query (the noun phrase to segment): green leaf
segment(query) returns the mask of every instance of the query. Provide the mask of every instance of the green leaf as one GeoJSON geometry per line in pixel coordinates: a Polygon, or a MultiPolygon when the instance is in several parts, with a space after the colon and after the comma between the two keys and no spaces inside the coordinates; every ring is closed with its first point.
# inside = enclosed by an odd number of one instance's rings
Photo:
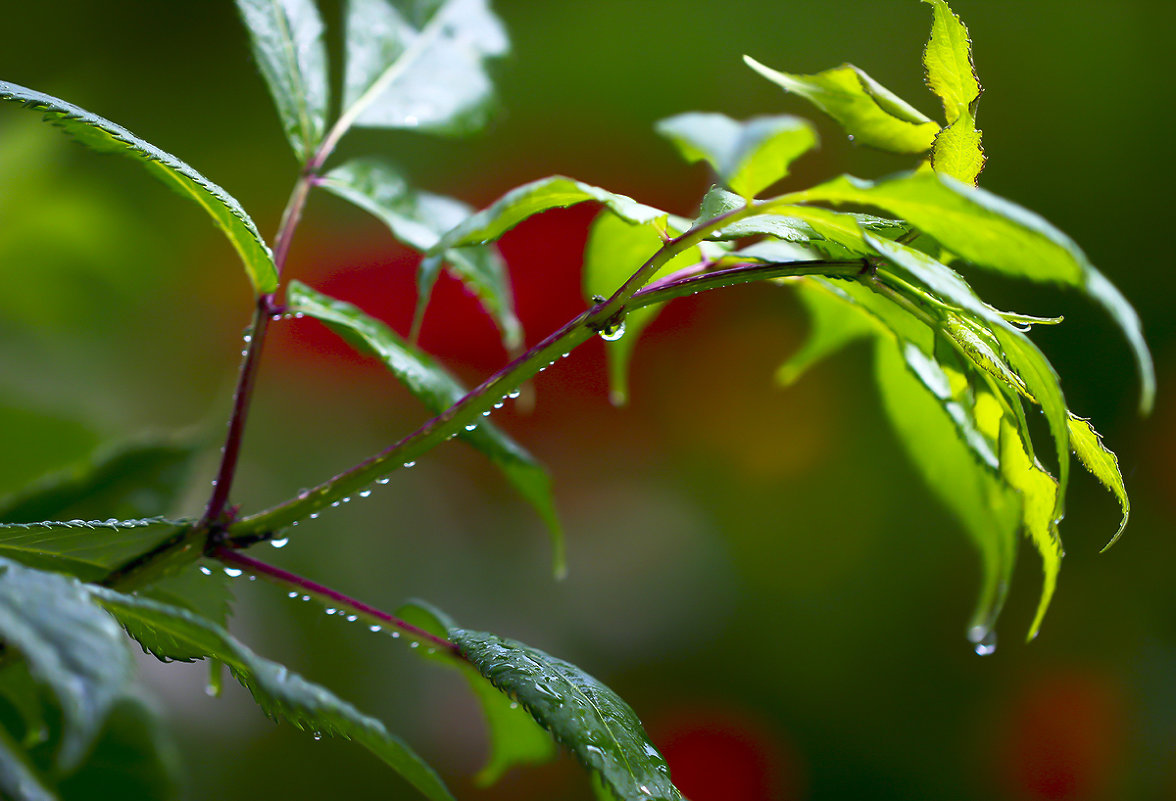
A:
{"type": "MultiPolygon", "coordinates": [[[[797,218],[777,214],[753,215],[735,222],[713,234],[711,238],[719,240],[728,240],[746,237],[767,235],[790,242],[806,243],[819,237],[810,225],[797,218]]],[[[700,224],[744,207],[748,201],[738,195],[717,187],[713,188],[705,195],[695,224],[700,224]]]]}
{"type": "Polygon", "coordinates": [[[481,632],[453,628],[449,637],[479,672],[501,691],[517,701],[564,746],[569,748],[583,766],[600,778],[609,792],[621,801],[669,801],[683,798],[670,781],[668,765],[646,735],[634,711],[610,689],[574,665],[518,642],[481,632]]]}
{"type": "Polygon", "coordinates": [[[346,62],[342,130],[351,124],[362,127],[405,128],[450,134],[474,132],[484,124],[493,90],[483,62],[488,58],[503,55],[510,49],[506,33],[484,0],[348,0],[346,11],[346,62]]]}
{"type": "MultiPolygon", "coordinates": [[[[957,433],[957,425],[941,401],[928,391],[926,384],[910,367],[901,350],[891,342],[880,338],[876,345],[875,370],[883,404],[910,459],[933,492],[961,524],[981,554],[982,572],[981,592],[969,629],[969,639],[985,654],[994,644],[992,630],[1006,599],[1016,560],[1017,534],[1021,522],[1019,497],[990,469],[979,462],[974,451],[957,433]]],[[[987,435],[994,434],[1002,413],[992,394],[980,393],[973,414],[976,429],[987,435]]]]}
{"type": "Polygon", "coordinates": [[[863,204],[883,208],[935,238],[945,248],[969,262],[1008,275],[1081,287],[1111,314],[1132,346],[1142,384],[1141,407],[1145,412],[1152,407],[1155,385],[1154,369],[1136,313],[1118,291],[1091,263],[1075,242],[1038,215],[982,189],[968,186],[948,176],[918,171],[873,183],[845,175],[807,191],[788,195],[789,200],[802,203],[863,204]]]}
{"type": "Polygon", "coordinates": [[[1082,464],[1117,497],[1122,510],[1122,517],[1118,530],[1102,550],[1106,550],[1118,540],[1128,522],[1130,510],[1130,504],[1119,467],[1117,456],[1104,445],[1101,437],[1087,419],[1068,414],[1068,424],[1070,435],[1070,444],[1082,464]]]}
{"type": "MultiPolygon", "coordinates": [[[[427,658],[444,661],[460,670],[478,700],[486,719],[490,744],[490,752],[486,763],[475,776],[475,784],[484,787],[495,783],[513,766],[547,762],[557,754],[555,741],[529,714],[524,708],[499,691],[469,664],[438,653],[429,656],[428,649],[419,649],[418,653],[427,658]]],[[[411,601],[395,611],[397,616],[439,637],[448,638],[449,629],[456,627],[451,619],[431,605],[421,601],[411,601]]]]}
{"type": "Polygon", "coordinates": [[[943,102],[946,121],[951,125],[966,113],[974,113],[976,104],[982,91],[973,63],[970,38],[967,29],[958,16],[953,13],[945,0],[923,0],[933,6],[933,23],[930,37],[924,50],[923,59],[927,85],[943,102]]]}
{"type": "Polygon", "coordinates": [[[745,62],[758,73],[787,91],[795,93],[810,101],[835,120],[858,143],[898,153],[922,153],[930,148],[939,125],[898,97],[855,66],[846,64],[812,75],[788,74],[771,69],[748,56],[744,56],[745,62]]]}
{"type": "Polygon", "coordinates": [[[100,731],[112,706],[128,689],[133,679],[133,664],[119,628],[111,618],[91,603],[84,585],[73,579],[24,567],[11,561],[0,558],[0,638],[25,659],[34,678],[49,689],[60,703],[66,725],[56,763],[66,772],[75,768],[86,754],[100,731]]]}
{"type": "MultiPolygon", "coordinates": [[[[304,313],[321,321],[359,350],[377,357],[408,390],[435,414],[442,412],[467,394],[461,384],[427,354],[406,342],[387,326],[350,304],[329,298],[299,282],[290,283],[287,299],[290,310],[304,313]]],[[[482,421],[474,430],[461,432],[462,438],[488,456],[520,493],[536,510],[548,526],[552,538],[557,575],[566,571],[562,530],[555,509],[550,480],[545,469],[525,450],[489,421],[482,421]]]]}
{"type": "Polygon", "coordinates": [[[252,221],[238,202],[221,188],[175,157],[137,137],[123,127],[57,98],[0,80],[0,100],[16,102],[31,110],[42,112],[45,120],[52,123],[88,147],[99,152],[122,154],[136,160],[150,173],[179,193],[201,205],[227,237],[240,256],[257,293],[271,293],[277,288],[278,276],[271,252],[252,221]]]}
{"type": "Polygon", "coordinates": [[[74,518],[145,518],[168,513],[186,486],[196,449],[190,445],[172,442],[145,441],[120,445],[100,450],[88,460],[50,474],[15,494],[0,500],[0,522],[20,522],[74,518]]]}
{"type": "MultiPolygon", "coordinates": [[[[397,239],[423,253],[434,247],[445,233],[474,213],[471,207],[455,199],[413,189],[394,167],[376,159],[359,159],[347,163],[325,175],[319,185],[374,215],[386,225],[397,239]]],[[[495,248],[488,246],[472,246],[450,250],[445,255],[445,261],[454,275],[475,294],[499,327],[508,351],[522,343],[522,330],[515,313],[505,265],[495,248]]],[[[423,314],[437,270],[426,271],[425,261],[422,266],[418,289],[418,318],[423,314]]],[[[435,267],[440,267],[440,260],[432,260],[435,267]]]]}
{"type": "Polygon", "coordinates": [[[953,123],[942,129],[936,136],[930,153],[931,165],[935,172],[947,175],[966,184],[975,186],[986,163],[986,158],[982,145],[982,136],[971,113],[966,110],[953,123]]]}
{"type": "Polygon", "coordinates": [[[769,186],[786,177],[793,161],[816,146],[818,142],[816,131],[806,120],[786,115],[755,118],[743,123],[716,113],[686,113],[657,122],[656,130],[672,141],[688,161],[706,160],[711,166],[722,182],[744,198],[751,199],[769,186]]]}
{"type": "Polygon", "coordinates": [[[1021,521],[1023,529],[1040,554],[1043,566],[1043,587],[1038,607],[1029,632],[1029,640],[1036,637],[1056,587],[1057,576],[1063,554],[1055,513],[1057,505],[1058,485],[1056,480],[1030,459],[1017,430],[1005,420],[1001,423],[1000,443],[1002,474],[1009,485],[1021,494],[1021,521]]]}
{"type": "Polygon", "coordinates": [[[0,556],[37,569],[67,574],[85,581],[97,581],[103,578],[110,570],[172,537],[177,532],[173,522],[158,518],[135,520],[92,520],[46,521],[29,524],[0,524],[0,556]]]}
{"type": "MultiPolygon", "coordinates": [[[[633,225],[612,214],[603,212],[593,221],[585,248],[583,285],[585,297],[590,301],[595,296],[611,297],[633,273],[665,244],[659,231],[651,225],[633,225]]],[[[657,316],[662,308],[651,306],[629,312],[624,319],[625,332],[623,337],[606,343],[611,402],[620,407],[627,402],[629,362],[641,333],[657,316]]],[[[699,248],[691,248],[668,262],[650,280],[654,280],[701,261],[699,248]]]]}
{"type": "Polygon", "coordinates": [[[667,217],[666,212],[638,203],[630,198],[562,176],[550,176],[518,187],[508,192],[487,208],[476,213],[447,233],[433,250],[437,254],[452,248],[483,244],[497,240],[506,232],[533,215],[555,208],[562,208],[588,201],[600,202],[613,213],[631,223],[642,224],[667,217]]]}
{"type": "Polygon", "coordinates": [[[786,360],[776,371],[776,381],[783,386],[791,386],[816,363],[838,351],[856,339],[876,333],[878,326],[877,320],[862,309],[855,308],[848,296],[835,294],[836,290],[831,287],[827,289],[815,282],[795,282],[796,293],[805,307],[809,317],[809,334],[802,347],[786,360]]]}
{"type": "Polygon", "coordinates": [[[148,642],[168,639],[193,652],[203,651],[207,656],[224,662],[233,674],[252,694],[262,708],[273,718],[287,720],[298,728],[354,741],[362,745],[395,770],[429,799],[451,801],[452,796],[436,773],[405,744],[387,731],[381,722],[363,714],[322,687],[307,681],[284,666],[258,656],[218,626],[185,610],[140,597],[121,594],[105,588],[91,587],[89,591],[97,602],[110,612],[137,639],[148,642]]]}
{"type": "Polygon", "coordinates": [[[313,0],[236,0],[237,7],[250,34],[254,58],[270,90],[287,136],[300,162],[307,163],[324,137],[329,101],[329,85],[326,48],[323,39],[324,25],[313,0]]]}

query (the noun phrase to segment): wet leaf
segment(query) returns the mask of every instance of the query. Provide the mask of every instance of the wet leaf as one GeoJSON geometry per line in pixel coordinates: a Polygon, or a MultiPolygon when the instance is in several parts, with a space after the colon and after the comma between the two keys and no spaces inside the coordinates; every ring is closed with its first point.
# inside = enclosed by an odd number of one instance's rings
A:
{"type": "Polygon", "coordinates": [[[360,127],[403,128],[449,134],[461,134],[478,130],[485,122],[493,88],[484,63],[487,58],[501,56],[510,49],[506,33],[485,0],[434,0],[424,3],[413,0],[348,0],[346,8],[346,63],[342,122],[360,127]]]}
{"type": "MultiPolygon", "coordinates": [[[[463,386],[430,356],[405,341],[387,326],[350,304],[329,298],[299,282],[290,283],[287,299],[290,310],[303,313],[320,320],[358,350],[377,357],[407,389],[433,413],[443,412],[467,394],[463,386]]],[[[550,479],[545,469],[525,450],[489,421],[481,421],[474,430],[461,431],[461,437],[490,458],[519,492],[539,513],[551,532],[557,574],[566,571],[562,531],[555,508],[550,479]]]]}
{"type": "Polygon", "coordinates": [[[855,66],[847,64],[811,75],[790,74],[774,70],[745,55],[744,61],[758,73],[787,91],[804,97],[834,119],[858,143],[898,153],[922,153],[929,149],[940,126],[898,97],[855,66]]]}
{"type": "Polygon", "coordinates": [[[1122,509],[1122,517],[1118,530],[1103,549],[1105,551],[1118,540],[1128,522],[1130,510],[1130,504],[1119,467],[1117,456],[1104,445],[1101,437],[1087,419],[1068,414],[1068,423],[1070,434],[1070,444],[1082,464],[1115,495],[1122,509]]]}
{"type": "Polygon", "coordinates": [[[436,773],[402,741],[389,733],[381,722],[365,715],[321,686],[311,683],[282,665],[259,657],[220,627],[186,610],[136,596],[125,595],[105,588],[91,587],[89,591],[97,602],[106,609],[137,639],[143,642],[175,641],[174,649],[204,654],[225,663],[238,681],[248,689],[265,712],[275,719],[288,721],[300,729],[358,742],[396,771],[427,797],[436,801],[452,801],[452,796],[436,773]]]}
{"type": "Polygon", "coordinates": [[[305,163],[313,156],[325,133],[329,99],[329,85],[326,48],[323,39],[324,25],[313,0],[236,0],[238,9],[250,35],[253,55],[274,100],[286,134],[300,162],[305,163]]]}
{"type": "Polygon", "coordinates": [[[277,288],[278,276],[271,253],[251,219],[237,201],[222,189],[179,159],[137,137],[119,125],[52,96],[0,80],[0,100],[16,102],[31,110],[41,112],[44,119],[72,136],[86,146],[99,152],[121,154],[136,160],[150,173],[179,193],[200,205],[227,237],[240,256],[257,293],[271,293],[277,288]]]}
{"type": "Polygon", "coordinates": [[[806,120],[786,115],[754,118],[745,122],[736,121],[722,114],[697,112],[678,115],[661,121],[656,126],[658,133],[671,140],[688,161],[706,160],[722,182],[744,198],[752,199],[765,189],[788,175],[791,163],[797,158],[815,147],[818,141],[816,132],[806,120]]]}
{"type": "Polygon", "coordinates": [[[453,628],[450,638],[483,676],[502,692],[514,699],[523,707],[563,745],[570,749],[580,763],[599,778],[610,793],[621,801],[672,801],[683,798],[670,781],[668,765],[650,741],[634,711],[609,688],[574,665],[516,641],[481,632],[453,628]]]}

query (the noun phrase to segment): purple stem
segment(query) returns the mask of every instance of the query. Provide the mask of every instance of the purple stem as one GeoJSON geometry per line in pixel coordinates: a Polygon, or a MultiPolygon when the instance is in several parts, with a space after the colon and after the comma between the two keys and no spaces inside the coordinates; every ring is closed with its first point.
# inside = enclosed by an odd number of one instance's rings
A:
{"type": "Polygon", "coordinates": [[[260,561],[235,550],[219,545],[208,554],[225,564],[231,565],[289,588],[296,589],[305,594],[312,594],[329,599],[340,607],[349,609],[380,621],[384,624],[449,653],[456,658],[465,661],[465,657],[454,643],[360,601],[306,578],[260,561]]]}

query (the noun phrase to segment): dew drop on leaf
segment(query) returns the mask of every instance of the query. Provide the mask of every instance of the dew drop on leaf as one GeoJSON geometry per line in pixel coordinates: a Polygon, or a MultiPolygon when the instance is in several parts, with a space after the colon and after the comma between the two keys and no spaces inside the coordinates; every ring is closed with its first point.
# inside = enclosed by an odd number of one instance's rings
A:
{"type": "Polygon", "coordinates": [[[270,545],[274,548],[279,549],[283,548],[287,545],[289,541],[289,537],[281,537],[283,538],[274,539],[270,540],[270,545]]]}
{"type": "Polygon", "coordinates": [[[417,463],[414,461],[411,461],[403,463],[403,467],[406,468],[412,468],[417,463]]]}
{"type": "Polygon", "coordinates": [[[372,493],[371,489],[366,489],[359,492],[358,495],[361,498],[365,498],[369,497],[372,493]]]}
{"type": "Polygon", "coordinates": [[[239,568],[225,567],[223,570],[226,576],[233,578],[239,577],[243,574],[243,570],[239,568]]]}
{"type": "Polygon", "coordinates": [[[206,566],[200,566],[199,570],[203,574],[207,576],[212,576],[212,570],[206,566]]]}
{"type": "Polygon", "coordinates": [[[381,631],[381,626],[373,624],[369,626],[369,630],[373,633],[377,633],[381,631]]]}

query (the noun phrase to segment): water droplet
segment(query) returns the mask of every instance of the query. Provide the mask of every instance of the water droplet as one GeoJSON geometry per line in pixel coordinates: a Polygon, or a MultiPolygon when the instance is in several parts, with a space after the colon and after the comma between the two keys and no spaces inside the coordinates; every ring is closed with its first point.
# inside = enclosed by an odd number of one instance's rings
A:
{"type": "Polygon", "coordinates": [[[599,331],[599,336],[604,340],[609,342],[619,340],[625,335],[625,323],[622,321],[615,325],[604,328],[599,331]]]}
{"type": "Polygon", "coordinates": [[[295,591],[291,591],[287,593],[287,595],[290,599],[294,599],[298,597],[298,593],[295,591]]]}
{"type": "Polygon", "coordinates": [[[231,578],[235,578],[241,576],[244,571],[239,568],[226,567],[222,570],[224,570],[225,575],[231,578]]]}
{"type": "Polygon", "coordinates": [[[251,343],[252,339],[251,335],[247,333],[243,336],[243,340],[246,344],[251,343]]]}
{"type": "Polygon", "coordinates": [[[348,615],[346,618],[347,622],[356,622],[358,618],[358,616],[353,614],[352,615],[348,615]]]}
{"type": "Polygon", "coordinates": [[[291,527],[300,525],[299,524],[299,521],[292,521],[290,524],[291,527]]]}
{"type": "Polygon", "coordinates": [[[369,630],[373,633],[377,633],[381,631],[381,626],[373,624],[369,626],[369,630]]]}
{"type": "Polygon", "coordinates": [[[316,519],[319,517],[319,513],[315,512],[309,515],[309,519],[316,519]]]}
{"type": "Polygon", "coordinates": [[[511,709],[518,709],[520,705],[516,702],[511,701],[510,705],[509,705],[511,709]]]}
{"type": "Polygon", "coordinates": [[[313,732],[313,738],[316,742],[321,740],[323,735],[320,731],[317,731],[313,732]]]}
{"type": "Polygon", "coordinates": [[[289,537],[284,537],[276,539],[271,539],[270,544],[273,548],[278,549],[284,548],[289,542],[289,537]]]}
{"type": "MultiPolygon", "coordinates": [[[[383,477],[377,480],[377,484],[383,485],[387,485],[392,480],[388,477],[383,477]]],[[[415,463],[406,463],[405,466],[409,466],[415,463]]]]}
{"type": "Polygon", "coordinates": [[[491,414],[491,410],[487,410],[482,412],[482,416],[487,417],[491,414]]]}
{"type": "Polygon", "coordinates": [[[495,409],[499,409],[503,408],[504,404],[504,401],[499,401],[493,405],[495,409]]]}
{"type": "Polygon", "coordinates": [[[350,496],[347,496],[341,499],[342,503],[348,503],[352,500],[350,496]]]}
{"type": "Polygon", "coordinates": [[[325,610],[326,615],[332,615],[336,614],[336,609],[332,607],[330,607],[325,610]]]}
{"type": "Polygon", "coordinates": [[[409,646],[414,649],[419,648],[419,643],[415,641],[411,642],[410,642],[409,646]]]}
{"type": "Polygon", "coordinates": [[[207,576],[212,576],[212,570],[206,566],[200,566],[199,571],[207,576]]]}
{"type": "Polygon", "coordinates": [[[400,637],[400,633],[396,631],[392,631],[391,634],[392,638],[397,639],[400,637]]]}
{"type": "Polygon", "coordinates": [[[853,142],[855,141],[855,137],[853,134],[849,134],[847,138],[848,138],[848,141],[853,142]]]}
{"type": "Polygon", "coordinates": [[[638,788],[645,794],[648,795],[652,795],[651,791],[646,787],[646,786],[642,785],[638,788]]]}
{"type": "Polygon", "coordinates": [[[403,467],[406,468],[411,468],[415,466],[416,462],[414,461],[410,461],[403,463],[403,467]]]}
{"type": "Polygon", "coordinates": [[[204,689],[205,694],[211,697],[219,697],[219,691],[217,687],[213,684],[207,684],[204,689]]]}
{"type": "Polygon", "coordinates": [[[257,580],[257,576],[251,573],[248,577],[248,581],[253,582],[257,580]]]}
{"type": "Polygon", "coordinates": [[[332,508],[336,508],[340,507],[341,503],[339,500],[335,500],[337,501],[333,501],[330,505],[332,508]]]}
{"type": "Polygon", "coordinates": [[[301,596],[301,600],[305,602],[307,602],[311,600],[311,596],[306,594],[305,594],[301,596]]]}
{"type": "Polygon", "coordinates": [[[469,424],[465,426],[465,430],[468,431],[473,431],[477,428],[477,424],[473,424],[469,424]]]}
{"type": "Polygon", "coordinates": [[[521,391],[517,388],[508,393],[507,397],[511,399],[516,399],[521,395],[521,391]]]}
{"type": "Polygon", "coordinates": [[[984,627],[978,626],[969,631],[969,638],[974,644],[974,650],[977,655],[982,656],[988,656],[994,654],[997,648],[997,637],[995,631],[991,630],[986,630],[984,627]]]}
{"type": "Polygon", "coordinates": [[[371,489],[366,489],[359,492],[358,495],[361,498],[365,498],[369,497],[372,493],[371,489]]]}

